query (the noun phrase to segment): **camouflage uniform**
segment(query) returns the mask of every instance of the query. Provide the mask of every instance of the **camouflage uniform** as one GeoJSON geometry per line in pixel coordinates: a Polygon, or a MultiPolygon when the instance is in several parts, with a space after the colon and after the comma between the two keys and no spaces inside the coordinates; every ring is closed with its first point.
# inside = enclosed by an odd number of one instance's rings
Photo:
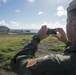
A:
{"type": "Polygon", "coordinates": [[[12,70],[18,74],[19,75],[76,75],[76,45],[72,45],[69,43],[68,42],[67,47],[63,55],[57,54],[51,54],[40,58],[36,58],[35,55],[36,52],[38,48],[38,44],[36,40],[32,40],[27,46],[23,48],[24,49],[15,55],[15,56],[11,61],[11,66],[12,70]],[[34,61],[30,66],[30,63],[28,62],[31,62],[34,61]]]}

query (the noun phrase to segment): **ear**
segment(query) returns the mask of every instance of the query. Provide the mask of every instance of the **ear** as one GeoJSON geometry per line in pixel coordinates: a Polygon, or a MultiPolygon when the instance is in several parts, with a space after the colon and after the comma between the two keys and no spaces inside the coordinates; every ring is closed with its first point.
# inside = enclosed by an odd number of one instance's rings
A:
{"type": "Polygon", "coordinates": [[[73,30],[76,31],[76,17],[74,17],[73,22],[73,30]]]}

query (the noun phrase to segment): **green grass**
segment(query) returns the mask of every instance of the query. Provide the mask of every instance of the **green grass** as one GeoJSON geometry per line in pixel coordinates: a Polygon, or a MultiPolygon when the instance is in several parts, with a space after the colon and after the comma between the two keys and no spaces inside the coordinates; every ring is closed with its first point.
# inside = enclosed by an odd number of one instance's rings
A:
{"type": "Polygon", "coordinates": [[[31,36],[8,36],[10,37],[6,36],[4,37],[0,37],[0,51],[3,52],[8,52],[16,50],[22,49],[24,45],[27,45],[25,44],[31,40],[31,36]]]}
{"type": "MultiPolygon", "coordinates": [[[[26,43],[30,43],[28,42],[32,39],[32,35],[28,35],[26,36],[0,36],[0,66],[1,68],[5,68],[10,69],[10,68],[9,64],[12,57],[20,50],[25,46],[28,44],[26,43]]],[[[59,51],[63,51],[64,48],[62,47],[66,46],[61,42],[58,41],[55,37],[49,36],[49,37],[41,41],[42,44],[47,44],[47,43],[51,44],[51,48],[50,46],[47,50],[59,51]]]]}
{"type": "Polygon", "coordinates": [[[1,37],[0,35],[0,67],[5,68],[9,68],[10,70],[9,64],[12,57],[20,50],[30,41],[32,36],[28,35],[30,36],[3,36],[1,37]]]}
{"type": "Polygon", "coordinates": [[[10,69],[10,68],[9,64],[12,58],[16,53],[17,52],[7,53],[2,53],[1,51],[0,56],[0,66],[1,68],[10,69]]]}

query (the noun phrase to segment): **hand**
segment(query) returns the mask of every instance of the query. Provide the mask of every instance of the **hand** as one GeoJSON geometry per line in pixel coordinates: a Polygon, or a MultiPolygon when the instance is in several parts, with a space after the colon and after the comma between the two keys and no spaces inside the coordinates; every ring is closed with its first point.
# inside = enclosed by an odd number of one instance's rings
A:
{"type": "Polygon", "coordinates": [[[68,40],[64,31],[62,28],[56,28],[56,32],[59,32],[61,34],[59,35],[61,36],[55,35],[58,39],[59,40],[65,43],[66,45],[68,42],[68,40]]]}
{"type": "Polygon", "coordinates": [[[46,26],[42,26],[40,30],[38,31],[37,35],[38,35],[40,40],[44,39],[49,36],[47,35],[46,34],[48,30],[47,26],[45,25],[46,26]]]}

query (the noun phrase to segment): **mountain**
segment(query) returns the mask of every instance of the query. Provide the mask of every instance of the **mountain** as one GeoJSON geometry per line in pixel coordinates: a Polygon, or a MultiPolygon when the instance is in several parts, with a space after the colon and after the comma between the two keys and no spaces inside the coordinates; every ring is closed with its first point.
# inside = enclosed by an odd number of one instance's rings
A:
{"type": "Polygon", "coordinates": [[[9,31],[9,28],[5,26],[0,26],[0,32],[4,32],[9,31]]]}

